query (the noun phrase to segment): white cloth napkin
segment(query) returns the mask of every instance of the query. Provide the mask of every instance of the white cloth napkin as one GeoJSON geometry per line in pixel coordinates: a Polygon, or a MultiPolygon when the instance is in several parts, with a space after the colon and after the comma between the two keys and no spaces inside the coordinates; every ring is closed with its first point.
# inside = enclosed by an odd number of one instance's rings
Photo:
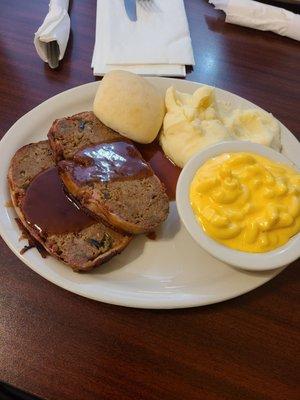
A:
{"type": "Polygon", "coordinates": [[[215,8],[223,10],[226,14],[226,22],[239,25],[253,28],[265,31],[270,31],[296,40],[300,40],[300,15],[295,14],[282,8],[269,5],[250,0],[209,0],[215,7],[215,8]]]}
{"type": "Polygon", "coordinates": [[[189,30],[183,0],[155,0],[155,6],[153,11],[147,12],[137,1],[137,21],[133,22],[127,18],[123,0],[97,0],[97,7],[96,36],[92,65],[94,69],[94,75],[103,75],[107,72],[114,69],[122,69],[144,75],[186,76],[185,65],[195,65],[189,30]]]}
{"type": "Polygon", "coordinates": [[[47,43],[54,41],[56,41],[59,47],[59,61],[63,58],[67,45],[69,37],[70,29],[70,19],[68,13],[69,0],[50,0],[49,7],[49,11],[44,20],[42,25],[39,28],[35,34],[34,39],[34,44],[38,54],[44,62],[48,62],[47,51],[47,43]]]}

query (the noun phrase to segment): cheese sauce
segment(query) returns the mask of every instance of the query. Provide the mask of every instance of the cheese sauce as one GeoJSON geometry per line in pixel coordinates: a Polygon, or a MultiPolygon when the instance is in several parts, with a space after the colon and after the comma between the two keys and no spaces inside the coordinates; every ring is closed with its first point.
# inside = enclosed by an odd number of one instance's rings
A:
{"type": "Polygon", "coordinates": [[[289,239],[300,231],[300,173],[286,165],[277,163],[267,158],[255,154],[239,152],[241,153],[226,153],[211,159],[201,166],[195,175],[190,188],[190,202],[197,219],[207,234],[217,241],[233,249],[249,252],[266,252],[285,244],[289,239]]]}

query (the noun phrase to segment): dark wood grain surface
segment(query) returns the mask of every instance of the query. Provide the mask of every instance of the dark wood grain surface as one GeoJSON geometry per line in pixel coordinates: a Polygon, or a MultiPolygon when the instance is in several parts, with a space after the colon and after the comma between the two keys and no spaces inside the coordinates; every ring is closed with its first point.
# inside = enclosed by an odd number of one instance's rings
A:
{"type": "MultiPolygon", "coordinates": [[[[114,399],[171,400],[194,399],[217,400],[295,400],[299,398],[297,391],[297,374],[299,367],[299,286],[297,269],[300,265],[299,260],[266,285],[241,297],[216,305],[185,310],[155,311],[123,308],[100,303],[83,298],[59,288],[40,277],[19,261],[0,238],[0,380],[49,400],[110,400],[114,399]]],[[[185,0],[197,65],[187,78],[223,88],[241,95],[273,113],[299,138],[300,134],[300,43],[274,34],[225,24],[222,12],[216,11],[203,0],[185,0]]],[[[32,41],[34,32],[47,12],[48,0],[0,0],[0,136],[4,135],[7,129],[21,116],[44,100],[71,87],[94,80],[90,67],[94,36],[96,0],[73,0],[71,7],[72,34],[64,61],[58,70],[52,71],[40,61],[35,52],[32,41]]]]}

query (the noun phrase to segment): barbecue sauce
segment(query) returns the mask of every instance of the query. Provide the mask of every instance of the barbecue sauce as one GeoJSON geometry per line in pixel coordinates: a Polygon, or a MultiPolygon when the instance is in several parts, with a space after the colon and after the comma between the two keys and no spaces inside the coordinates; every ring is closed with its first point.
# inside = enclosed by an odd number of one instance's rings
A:
{"type": "Polygon", "coordinates": [[[64,191],[63,186],[59,177],[57,168],[53,167],[41,173],[35,177],[28,187],[21,207],[27,223],[36,230],[44,237],[53,234],[61,234],[80,231],[95,223],[95,220],[86,214],[68,197],[64,191]]]}
{"type": "MultiPolygon", "coordinates": [[[[98,179],[102,181],[117,180],[142,179],[154,175],[147,163],[151,165],[154,172],[165,186],[170,200],[175,200],[177,182],[181,169],[173,164],[165,155],[157,142],[145,145],[138,144],[134,145],[125,141],[117,141],[109,143],[104,143],[83,149],[76,154],[74,158],[75,163],[66,161],[61,162],[71,164],[77,181],[84,183],[98,179]]],[[[28,224],[38,231],[43,236],[73,232],[77,232],[95,223],[94,219],[83,212],[66,194],[58,174],[58,169],[54,167],[40,173],[32,182],[27,189],[22,205],[22,210],[28,224]]]]}
{"type": "Polygon", "coordinates": [[[133,179],[142,179],[153,175],[153,172],[137,150],[134,145],[129,142],[123,140],[106,143],[97,144],[79,151],[75,155],[73,161],[62,161],[59,166],[68,170],[79,184],[86,184],[90,182],[97,181],[105,182],[112,181],[123,181],[133,179]]]}
{"type": "Polygon", "coordinates": [[[86,148],[77,152],[72,161],[61,161],[58,166],[70,173],[79,184],[87,184],[94,181],[100,180],[101,182],[129,180],[132,179],[142,179],[153,175],[154,172],[165,186],[170,201],[175,200],[176,194],[176,186],[181,170],[167,158],[157,141],[144,145],[136,143],[132,144],[131,142],[125,140],[98,144],[86,148]],[[149,169],[148,162],[153,170],[149,169]]]}
{"type": "Polygon", "coordinates": [[[179,176],[181,172],[181,168],[178,167],[169,160],[165,155],[162,149],[157,141],[153,142],[154,143],[144,145],[140,144],[135,144],[135,145],[141,153],[145,161],[149,163],[154,171],[154,172],[165,186],[170,201],[175,200],[176,194],[176,187],[179,176]]]}

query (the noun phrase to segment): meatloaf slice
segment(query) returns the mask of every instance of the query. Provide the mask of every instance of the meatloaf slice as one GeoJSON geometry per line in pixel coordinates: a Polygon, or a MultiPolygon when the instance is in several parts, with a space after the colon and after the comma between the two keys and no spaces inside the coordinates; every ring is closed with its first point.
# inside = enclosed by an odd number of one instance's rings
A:
{"type": "Polygon", "coordinates": [[[68,192],[75,201],[90,212],[95,218],[99,218],[117,229],[134,234],[154,231],[167,217],[169,208],[169,200],[163,185],[153,171],[149,164],[144,161],[141,155],[133,143],[105,126],[96,118],[92,112],[86,112],[55,121],[50,130],[48,136],[56,160],[63,160],[58,162],[60,176],[68,192]],[[88,179],[78,179],[79,175],[86,178],[88,179]],[[90,171],[96,166],[96,171],[90,171]]]}
{"type": "Polygon", "coordinates": [[[98,143],[107,141],[108,142],[119,139],[120,135],[100,122],[94,114],[93,112],[83,112],[73,116],[55,120],[52,125],[48,134],[48,138],[55,157],[56,161],[72,159],[75,154],[78,150],[98,143]]]}
{"type": "Polygon", "coordinates": [[[12,201],[14,205],[17,215],[26,229],[37,241],[41,243],[48,253],[72,267],[73,271],[87,271],[103,263],[122,251],[127,245],[131,239],[130,235],[121,234],[109,228],[101,222],[91,219],[90,225],[78,231],[56,234],[46,234],[42,233],[32,225],[28,223],[24,213],[24,205],[26,193],[37,178],[48,171],[55,166],[53,159],[53,155],[47,140],[27,145],[18,150],[11,161],[8,173],[8,179],[12,201]]]}

